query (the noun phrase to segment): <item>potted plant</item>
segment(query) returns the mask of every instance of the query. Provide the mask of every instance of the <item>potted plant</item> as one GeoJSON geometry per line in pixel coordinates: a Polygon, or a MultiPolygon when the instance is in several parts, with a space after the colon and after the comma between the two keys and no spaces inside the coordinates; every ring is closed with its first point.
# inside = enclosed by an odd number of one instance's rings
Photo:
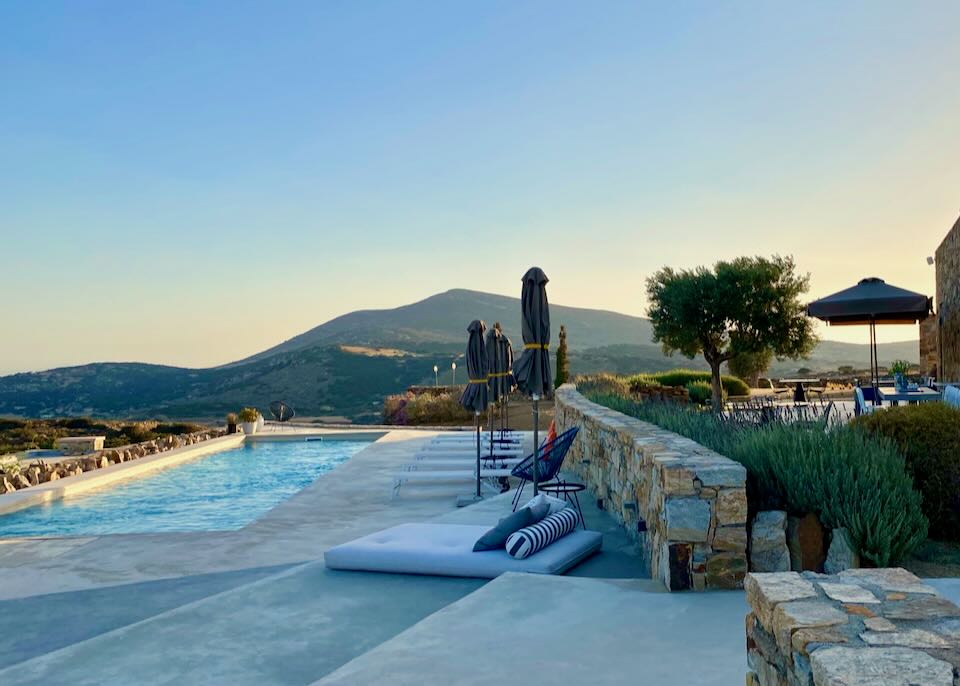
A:
{"type": "Polygon", "coordinates": [[[237,414],[232,412],[227,414],[226,418],[227,426],[227,434],[235,434],[237,431],[238,418],[237,414]]]}
{"type": "Polygon", "coordinates": [[[905,360],[895,360],[890,366],[890,371],[893,373],[895,382],[896,389],[900,392],[906,392],[908,387],[906,375],[910,367],[910,363],[905,360]]]}
{"type": "Polygon", "coordinates": [[[251,435],[255,433],[256,429],[258,413],[256,409],[248,407],[245,407],[240,411],[238,415],[244,434],[251,435]]]}

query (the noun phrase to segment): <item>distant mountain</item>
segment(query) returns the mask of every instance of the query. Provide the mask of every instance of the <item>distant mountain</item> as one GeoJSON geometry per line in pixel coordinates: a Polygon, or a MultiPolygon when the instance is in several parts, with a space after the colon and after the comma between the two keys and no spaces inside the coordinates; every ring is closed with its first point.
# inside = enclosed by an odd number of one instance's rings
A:
{"type": "MultiPolygon", "coordinates": [[[[377,421],[384,396],[416,384],[433,383],[433,364],[441,367],[440,383],[450,382],[450,362],[462,358],[468,323],[475,318],[500,322],[517,347],[520,343],[518,299],[466,290],[452,290],[396,309],[360,311],[341,316],[250,358],[215,368],[193,369],[134,363],[101,363],[0,377],[0,415],[37,416],[93,415],[103,417],[210,418],[251,404],[265,412],[270,401],[283,398],[303,416],[337,416],[360,422],[377,421]]],[[[707,368],[702,360],[663,356],[659,346],[652,344],[649,320],[606,311],[551,305],[555,332],[562,323],[568,328],[572,373],[657,371],[680,366],[707,368]]],[[[827,341],[820,344],[810,360],[774,362],[770,375],[791,375],[803,366],[816,371],[834,371],[842,365],[866,368],[869,357],[868,346],[827,341]]],[[[879,345],[881,362],[902,358],[915,361],[919,358],[917,341],[879,345]]]]}
{"type": "MultiPolygon", "coordinates": [[[[317,345],[348,344],[385,347],[395,347],[417,350],[425,348],[432,349],[438,343],[464,346],[466,339],[466,328],[473,319],[482,319],[489,327],[499,320],[505,333],[516,343],[520,340],[520,303],[518,298],[461,289],[453,289],[411,304],[391,309],[357,311],[338,317],[273,347],[235,364],[262,359],[279,352],[287,352],[317,345]]],[[[556,332],[563,323],[569,332],[568,345],[573,350],[625,343],[643,343],[651,341],[652,330],[649,320],[613,312],[551,304],[550,311],[556,332]]]]}

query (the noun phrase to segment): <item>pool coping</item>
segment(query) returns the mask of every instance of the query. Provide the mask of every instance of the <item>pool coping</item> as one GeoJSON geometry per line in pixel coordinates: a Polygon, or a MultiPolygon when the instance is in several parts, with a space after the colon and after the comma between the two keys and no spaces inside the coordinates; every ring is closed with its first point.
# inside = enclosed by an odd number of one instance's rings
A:
{"type": "Polygon", "coordinates": [[[152,455],[44,483],[0,496],[0,516],[24,509],[58,500],[119,481],[141,476],[147,473],[243,445],[248,439],[251,443],[261,441],[305,441],[312,437],[327,440],[367,440],[374,436],[372,442],[380,439],[386,433],[381,431],[328,431],[310,432],[266,432],[259,434],[247,435],[240,433],[226,435],[152,455]]]}

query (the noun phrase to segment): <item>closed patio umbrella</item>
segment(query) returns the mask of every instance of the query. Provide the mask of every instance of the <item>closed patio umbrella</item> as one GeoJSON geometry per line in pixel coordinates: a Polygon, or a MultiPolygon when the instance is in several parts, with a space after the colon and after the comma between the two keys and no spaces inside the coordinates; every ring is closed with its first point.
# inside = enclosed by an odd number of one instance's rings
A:
{"type": "Polygon", "coordinates": [[[509,430],[509,395],[516,389],[516,383],[513,372],[514,357],[511,340],[501,331],[501,335],[498,341],[498,371],[501,387],[501,393],[504,405],[504,410],[501,416],[501,431],[509,430]]]}
{"type": "Polygon", "coordinates": [[[474,412],[476,433],[476,499],[481,498],[480,466],[480,414],[485,411],[488,405],[488,383],[487,356],[485,348],[484,333],[486,328],[483,322],[479,320],[473,320],[467,329],[469,334],[466,352],[466,359],[468,375],[468,382],[460,398],[460,405],[466,409],[474,412]]]}
{"type": "Polygon", "coordinates": [[[870,277],[861,280],[854,286],[812,302],[807,306],[807,315],[826,321],[830,325],[868,325],[870,334],[870,356],[871,385],[876,389],[879,375],[877,353],[876,324],[904,324],[915,323],[925,318],[932,312],[932,300],[928,296],[890,285],[880,278],[870,277]]]}
{"type": "Polygon", "coordinates": [[[538,429],[539,415],[539,399],[552,390],[552,377],[549,358],[550,326],[549,307],[545,288],[549,279],[539,267],[532,267],[524,274],[521,299],[522,336],[524,344],[524,350],[514,369],[514,374],[519,390],[533,399],[534,438],[533,483],[534,496],[538,494],[538,473],[539,451],[538,429]]]}
{"type": "Polygon", "coordinates": [[[500,374],[499,353],[499,339],[502,335],[497,323],[486,332],[485,349],[487,364],[487,374],[489,398],[488,420],[490,429],[490,453],[493,454],[494,432],[494,427],[492,419],[492,407],[500,401],[502,394],[502,378],[500,374]]]}

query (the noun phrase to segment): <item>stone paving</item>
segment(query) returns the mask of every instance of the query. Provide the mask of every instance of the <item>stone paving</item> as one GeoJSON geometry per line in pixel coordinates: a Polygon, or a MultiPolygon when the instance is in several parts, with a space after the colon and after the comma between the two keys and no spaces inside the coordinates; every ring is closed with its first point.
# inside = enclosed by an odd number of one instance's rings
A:
{"type": "Polygon", "coordinates": [[[960,678],[955,676],[960,670],[960,608],[939,594],[935,588],[903,569],[850,569],[835,575],[789,572],[748,575],[746,582],[746,593],[751,611],[746,620],[749,669],[746,684],[756,686],[871,686],[875,684],[911,686],[958,686],[960,678]]]}

